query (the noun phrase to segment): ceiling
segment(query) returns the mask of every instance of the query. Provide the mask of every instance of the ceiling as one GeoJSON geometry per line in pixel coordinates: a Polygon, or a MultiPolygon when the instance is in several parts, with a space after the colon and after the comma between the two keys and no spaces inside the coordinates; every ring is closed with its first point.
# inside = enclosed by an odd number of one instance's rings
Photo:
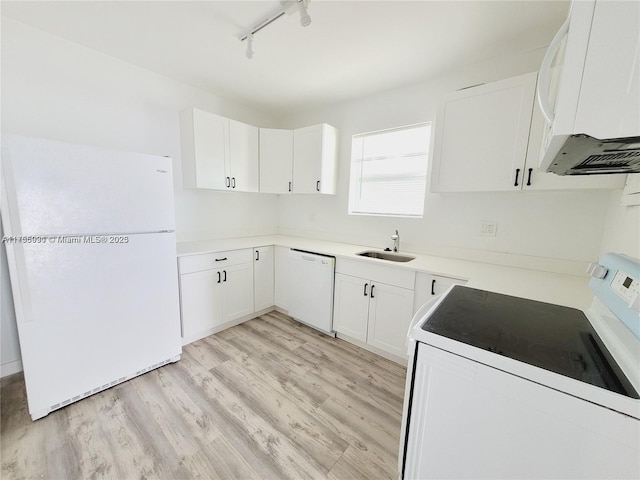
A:
{"type": "Polygon", "coordinates": [[[184,82],[221,96],[280,115],[359,97],[423,81],[466,64],[534,49],[546,45],[568,14],[569,1],[425,1],[352,1],[312,0],[307,8],[313,23],[303,28],[296,8],[254,35],[254,59],[245,56],[246,43],[238,38],[282,6],[279,0],[246,1],[2,1],[2,15],[144,68],[184,82]]]}

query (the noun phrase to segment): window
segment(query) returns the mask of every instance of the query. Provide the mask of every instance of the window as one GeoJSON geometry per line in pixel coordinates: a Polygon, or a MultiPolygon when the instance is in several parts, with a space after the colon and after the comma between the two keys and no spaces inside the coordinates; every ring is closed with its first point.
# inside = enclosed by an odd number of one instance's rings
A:
{"type": "Polygon", "coordinates": [[[430,123],[421,124],[353,136],[349,204],[349,214],[414,217],[422,218],[423,214],[430,135],[430,123]]]}

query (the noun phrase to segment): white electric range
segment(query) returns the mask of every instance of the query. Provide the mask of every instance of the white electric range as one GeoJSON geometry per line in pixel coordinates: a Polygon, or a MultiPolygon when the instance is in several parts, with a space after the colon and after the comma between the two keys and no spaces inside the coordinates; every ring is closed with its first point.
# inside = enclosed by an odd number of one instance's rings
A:
{"type": "Polygon", "coordinates": [[[408,368],[399,455],[400,479],[444,478],[640,478],[640,261],[619,255],[606,253],[593,268],[590,286],[595,296],[592,307],[586,311],[455,285],[441,297],[425,305],[417,312],[410,332],[408,368]]]}

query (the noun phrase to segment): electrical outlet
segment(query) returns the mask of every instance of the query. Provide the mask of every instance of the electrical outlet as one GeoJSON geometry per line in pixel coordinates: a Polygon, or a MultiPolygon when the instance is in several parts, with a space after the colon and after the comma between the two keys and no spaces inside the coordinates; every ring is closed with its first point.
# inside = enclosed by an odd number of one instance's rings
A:
{"type": "Polygon", "coordinates": [[[496,237],[497,235],[497,222],[491,221],[482,221],[480,225],[480,236],[496,237]]]}

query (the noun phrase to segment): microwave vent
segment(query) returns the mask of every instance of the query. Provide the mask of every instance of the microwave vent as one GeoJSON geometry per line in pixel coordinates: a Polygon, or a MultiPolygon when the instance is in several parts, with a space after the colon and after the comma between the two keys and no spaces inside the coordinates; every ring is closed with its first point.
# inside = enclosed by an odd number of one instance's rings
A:
{"type": "Polygon", "coordinates": [[[594,168],[603,167],[607,168],[626,167],[633,165],[634,162],[640,161],[640,152],[629,152],[607,153],[591,155],[581,163],[573,168],[579,169],[582,168],[594,168]]]}
{"type": "Polygon", "coordinates": [[[617,174],[640,173],[640,137],[635,137],[601,140],[585,135],[574,135],[569,137],[547,171],[561,175],[617,174]]]}

